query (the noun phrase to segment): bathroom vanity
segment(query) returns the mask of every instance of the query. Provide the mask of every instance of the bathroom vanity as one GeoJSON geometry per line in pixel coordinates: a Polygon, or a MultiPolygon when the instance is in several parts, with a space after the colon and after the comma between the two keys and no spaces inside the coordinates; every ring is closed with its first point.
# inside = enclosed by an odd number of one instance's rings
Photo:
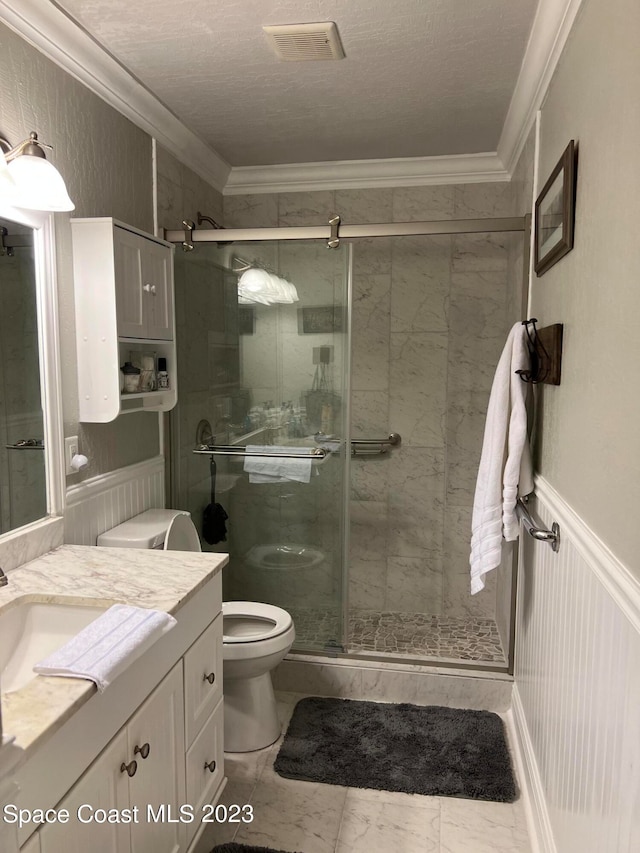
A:
{"type": "MultiPolygon", "coordinates": [[[[15,806],[30,810],[56,809],[43,824],[29,820],[17,831],[21,850],[27,853],[148,853],[185,853],[194,849],[204,828],[209,804],[215,804],[225,784],[223,746],[221,573],[227,555],[118,549],[64,545],[11,572],[9,585],[0,590],[0,621],[18,609],[37,603],[45,615],[60,607],[96,608],[95,616],[116,602],[169,611],[178,624],[135,661],[101,695],[91,681],[72,678],[15,675],[15,689],[1,695],[4,729],[24,751],[24,761],[13,776],[20,787],[15,806]],[[98,809],[114,809],[115,822],[103,821],[98,809]]],[[[44,617],[23,612],[35,633],[44,617]]]]}

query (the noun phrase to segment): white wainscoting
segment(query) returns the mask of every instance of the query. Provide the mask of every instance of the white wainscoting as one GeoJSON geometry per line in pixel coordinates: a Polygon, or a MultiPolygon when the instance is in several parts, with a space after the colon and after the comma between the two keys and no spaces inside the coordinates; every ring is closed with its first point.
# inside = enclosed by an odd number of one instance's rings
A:
{"type": "Polygon", "coordinates": [[[149,460],[89,479],[71,487],[67,492],[67,507],[65,513],[65,544],[96,545],[97,535],[150,508],[161,508],[165,506],[164,460],[161,455],[149,460]]]}
{"type": "Polygon", "coordinates": [[[640,584],[550,485],[540,478],[536,484],[537,501],[533,511],[546,526],[557,520],[561,529],[561,548],[556,555],[549,546],[523,534],[521,554],[513,711],[531,799],[539,847],[545,853],[628,853],[640,850],[640,584]]]}

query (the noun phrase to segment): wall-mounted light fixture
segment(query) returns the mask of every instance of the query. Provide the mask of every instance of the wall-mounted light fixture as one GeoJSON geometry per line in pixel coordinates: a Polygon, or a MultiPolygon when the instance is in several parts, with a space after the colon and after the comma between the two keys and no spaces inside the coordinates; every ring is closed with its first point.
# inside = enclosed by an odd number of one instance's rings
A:
{"type": "Polygon", "coordinates": [[[29,138],[13,147],[6,139],[0,136],[0,197],[5,197],[12,206],[33,210],[58,212],[73,210],[75,206],[69,196],[63,179],[57,169],[47,161],[44,149],[52,147],[39,141],[36,132],[31,132],[29,138]]]}

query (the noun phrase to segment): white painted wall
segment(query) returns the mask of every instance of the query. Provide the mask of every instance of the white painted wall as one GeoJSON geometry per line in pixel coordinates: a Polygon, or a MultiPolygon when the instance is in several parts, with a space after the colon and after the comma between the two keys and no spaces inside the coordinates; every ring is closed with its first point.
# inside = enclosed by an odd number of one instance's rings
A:
{"type": "Polygon", "coordinates": [[[635,0],[586,0],[571,34],[542,109],[539,169],[541,186],[572,137],[579,145],[575,248],[542,277],[533,280],[531,315],[538,317],[542,324],[565,323],[562,386],[543,388],[537,468],[629,568],[640,578],[635,507],[640,506],[640,397],[637,380],[640,351],[638,320],[640,313],[640,256],[637,231],[640,214],[638,143],[640,136],[640,53],[637,42],[640,31],[640,4],[635,0]]]}
{"type": "Polygon", "coordinates": [[[542,277],[532,279],[529,316],[536,316],[542,325],[564,322],[564,347],[561,386],[540,388],[536,451],[538,514],[544,524],[560,521],[562,541],[559,553],[526,537],[523,543],[517,628],[514,712],[532,789],[541,850],[550,853],[626,853],[637,849],[640,836],[640,743],[637,720],[640,691],[640,561],[638,557],[636,508],[640,497],[640,402],[636,372],[640,357],[638,329],[640,262],[636,227],[640,214],[637,143],[640,132],[640,53],[637,48],[640,14],[638,0],[584,0],[543,104],[538,162],[540,187],[572,137],[579,145],[575,248],[542,277]]]}

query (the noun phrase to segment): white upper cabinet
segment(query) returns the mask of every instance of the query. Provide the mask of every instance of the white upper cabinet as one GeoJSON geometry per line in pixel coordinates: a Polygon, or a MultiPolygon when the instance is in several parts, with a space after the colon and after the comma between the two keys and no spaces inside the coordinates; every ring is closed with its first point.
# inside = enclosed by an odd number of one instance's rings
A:
{"type": "Polygon", "coordinates": [[[110,422],[121,413],[144,410],[168,411],[177,403],[177,386],[172,245],[110,218],[72,219],[73,253],[80,422],[110,422]],[[126,361],[139,362],[146,354],[166,359],[170,388],[136,393],[122,393],[121,367],[126,361]]]}
{"type": "Polygon", "coordinates": [[[173,292],[171,272],[172,266],[172,253],[166,246],[116,226],[113,231],[114,243],[114,271],[118,332],[120,337],[166,340],[173,340],[173,292]]]}

